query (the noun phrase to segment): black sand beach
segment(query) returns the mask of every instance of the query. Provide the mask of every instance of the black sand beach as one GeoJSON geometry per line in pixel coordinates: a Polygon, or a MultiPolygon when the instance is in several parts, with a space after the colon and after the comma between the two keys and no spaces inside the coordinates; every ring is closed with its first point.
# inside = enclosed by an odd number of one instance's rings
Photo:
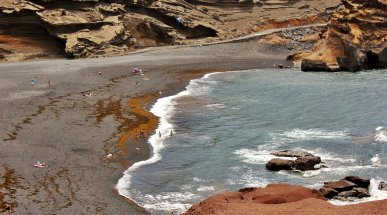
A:
{"type": "Polygon", "coordinates": [[[143,130],[147,136],[153,133],[159,121],[147,111],[159,97],[175,94],[183,89],[191,79],[200,77],[208,72],[237,70],[259,68],[271,68],[275,64],[290,64],[285,61],[287,50],[279,52],[253,42],[234,43],[205,46],[173,48],[165,47],[126,56],[96,59],[35,61],[5,64],[0,64],[0,107],[1,111],[0,132],[1,141],[0,148],[1,170],[2,179],[0,183],[0,208],[4,213],[6,204],[10,204],[16,214],[148,214],[145,210],[119,195],[114,188],[123,171],[135,162],[149,157],[149,149],[145,138],[137,137],[136,131],[143,130]],[[140,67],[148,79],[131,73],[134,67],[140,67]],[[32,166],[38,161],[48,164],[48,168],[36,168],[32,166]],[[31,85],[31,80],[35,80],[35,84],[31,85]]]}

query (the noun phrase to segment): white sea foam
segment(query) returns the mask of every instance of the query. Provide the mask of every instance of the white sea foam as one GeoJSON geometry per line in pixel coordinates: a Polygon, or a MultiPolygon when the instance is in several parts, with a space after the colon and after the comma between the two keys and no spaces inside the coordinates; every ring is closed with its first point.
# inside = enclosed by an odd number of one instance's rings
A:
{"type": "Polygon", "coordinates": [[[212,75],[217,74],[215,73],[206,74],[206,75],[200,79],[195,79],[190,81],[190,83],[186,88],[186,92],[190,95],[200,96],[201,95],[208,95],[214,87],[218,85],[220,83],[217,81],[213,80],[209,80],[212,75]]]}
{"type": "Polygon", "coordinates": [[[214,109],[221,109],[226,108],[226,105],[222,104],[210,104],[206,105],[207,108],[214,109]]]}
{"type": "Polygon", "coordinates": [[[322,168],[321,170],[324,172],[330,172],[339,175],[343,175],[352,173],[352,174],[358,171],[365,170],[369,170],[386,168],[387,166],[387,165],[380,165],[376,166],[372,165],[358,165],[354,166],[346,166],[334,167],[322,168]]]}
{"type": "Polygon", "coordinates": [[[142,206],[147,209],[149,210],[153,210],[171,212],[176,212],[179,214],[184,212],[192,205],[190,204],[184,204],[180,202],[185,202],[192,199],[196,197],[196,195],[192,193],[188,192],[164,192],[160,194],[155,196],[151,195],[145,195],[142,197],[142,202],[146,202],[142,206]]]}
{"type": "Polygon", "coordinates": [[[382,180],[373,178],[373,179],[370,180],[369,192],[371,196],[367,198],[357,199],[353,201],[346,201],[332,200],[328,201],[335,205],[344,205],[355,204],[365,202],[380,200],[387,199],[387,191],[383,191],[378,189],[378,187],[380,183],[382,180]]]}
{"type": "Polygon", "coordinates": [[[201,192],[209,191],[213,191],[216,189],[212,186],[200,186],[197,190],[201,192]]]}
{"type": "Polygon", "coordinates": [[[318,129],[313,129],[305,130],[299,129],[295,129],[293,130],[284,132],[282,135],[288,138],[303,140],[322,139],[322,138],[326,139],[333,138],[339,138],[346,137],[347,135],[345,132],[341,131],[326,131],[318,129]]]}
{"type": "Polygon", "coordinates": [[[303,174],[304,177],[312,177],[320,175],[322,171],[319,169],[317,170],[315,170],[305,171],[303,174]]]}
{"type": "Polygon", "coordinates": [[[376,166],[381,165],[380,156],[381,155],[377,154],[371,158],[371,161],[374,166],[376,166]]]}
{"type": "Polygon", "coordinates": [[[386,129],[382,126],[380,126],[375,129],[376,131],[375,138],[374,136],[375,141],[380,142],[387,142],[387,133],[386,129]]]}
{"type": "Polygon", "coordinates": [[[270,142],[269,146],[274,145],[272,146],[278,147],[295,141],[302,140],[327,139],[340,138],[344,138],[348,137],[347,132],[343,131],[327,131],[319,129],[310,129],[306,130],[300,129],[292,129],[294,130],[287,131],[283,131],[279,133],[272,133],[268,134],[272,137],[271,144],[270,142]]]}
{"type": "Polygon", "coordinates": [[[256,164],[264,164],[271,160],[272,158],[276,158],[277,157],[271,154],[270,155],[271,151],[263,150],[256,151],[254,150],[244,148],[237,150],[233,153],[243,158],[243,162],[247,163],[256,164]]]}
{"type": "Polygon", "coordinates": [[[309,152],[313,154],[321,157],[322,161],[327,162],[333,162],[338,163],[336,162],[343,163],[352,163],[356,162],[356,159],[348,157],[343,157],[343,155],[335,155],[329,152],[326,152],[326,151],[319,148],[318,148],[314,150],[309,150],[309,152]]]}

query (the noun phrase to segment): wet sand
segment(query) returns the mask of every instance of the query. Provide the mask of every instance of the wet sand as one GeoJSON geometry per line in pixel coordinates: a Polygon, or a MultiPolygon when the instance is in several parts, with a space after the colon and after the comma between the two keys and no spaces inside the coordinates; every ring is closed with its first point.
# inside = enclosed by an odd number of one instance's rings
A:
{"type": "Polygon", "coordinates": [[[11,204],[15,214],[148,214],[145,210],[117,194],[115,186],[123,171],[135,162],[149,158],[150,150],[145,138],[138,137],[137,131],[142,130],[147,137],[155,132],[159,120],[148,111],[158,98],[174,94],[183,90],[191,79],[198,78],[207,73],[217,71],[226,71],[259,68],[270,68],[279,63],[285,64],[286,51],[273,50],[251,42],[220,44],[200,47],[164,48],[126,56],[98,59],[37,61],[5,64],[0,64],[0,180],[0,212],[5,212],[5,204],[11,204]],[[144,76],[131,74],[133,67],[141,67],[149,80],[143,80],[144,76]],[[38,161],[45,162],[48,168],[36,168],[32,166],[38,161]],[[30,80],[35,80],[36,84],[32,85],[30,80]],[[91,92],[93,96],[86,96],[91,92]]]}

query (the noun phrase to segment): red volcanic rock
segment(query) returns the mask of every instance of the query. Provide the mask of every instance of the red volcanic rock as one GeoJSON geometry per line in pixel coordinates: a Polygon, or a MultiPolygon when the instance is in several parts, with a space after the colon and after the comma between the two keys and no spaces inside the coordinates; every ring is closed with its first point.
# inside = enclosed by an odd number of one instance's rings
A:
{"type": "Polygon", "coordinates": [[[302,214],[325,215],[329,214],[336,215],[342,214],[347,215],[355,215],[366,214],[383,215],[387,209],[387,200],[364,203],[356,205],[340,206],[335,206],[325,201],[321,194],[317,191],[300,186],[281,184],[268,185],[266,188],[247,189],[243,189],[244,193],[240,192],[228,192],[219,194],[211,197],[190,208],[184,215],[240,215],[285,215],[302,214]]]}
{"type": "Polygon", "coordinates": [[[348,191],[350,190],[355,186],[356,186],[355,184],[349,181],[345,180],[339,180],[341,181],[329,182],[324,185],[325,188],[330,188],[340,192],[344,191],[348,191]]]}
{"type": "Polygon", "coordinates": [[[322,195],[326,198],[330,199],[338,195],[338,191],[334,190],[335,189],[327,188],[324,187],[319,190],[322,195]]]}

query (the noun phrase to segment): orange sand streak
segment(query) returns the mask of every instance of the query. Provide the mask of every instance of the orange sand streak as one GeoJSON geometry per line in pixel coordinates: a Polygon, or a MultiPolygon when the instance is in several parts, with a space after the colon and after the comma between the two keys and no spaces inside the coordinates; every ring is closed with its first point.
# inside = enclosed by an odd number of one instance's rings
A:
{"type": "MultiPolygon", "coordinates": [[[[135,115],[137,120],[136,122],[130,124],[126,129],[121,135],[118,140],[117,146],[120,150],[121,154],[121,158],[125,158],[129,155],[128,148],[126,142],[130,139],[134,138],[138,138],[138,134],[137,131],[144,131],[147,136],[156,130],[157,126],[158,126],[159,118],[154,115],[145,107],[155,102],[160,95],[157,93],[150,93],[142,96],[131,99],[128,104],[130,108],[131,113],[135,115]]],[[[123,164],[126,168],[129,166],[128,162],[124,162],[123,164]]]]}

